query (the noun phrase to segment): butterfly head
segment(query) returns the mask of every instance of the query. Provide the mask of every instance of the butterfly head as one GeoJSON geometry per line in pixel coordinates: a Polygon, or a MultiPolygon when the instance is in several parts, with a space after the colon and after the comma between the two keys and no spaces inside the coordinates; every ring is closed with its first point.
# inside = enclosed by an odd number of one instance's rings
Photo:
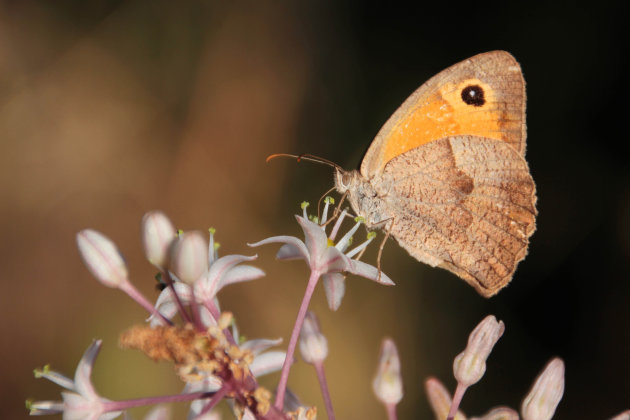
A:
{"type": "Polygon", "coordinates": [[[359,181],[360,175],[358,171],[354,170],[350,171],[346,171],[342,169],[337,167],[335,170],[335,187],[337,191],[341,194],[345,194],[348,190],[352,191],[356,189],[356,186],[359,181]]]}

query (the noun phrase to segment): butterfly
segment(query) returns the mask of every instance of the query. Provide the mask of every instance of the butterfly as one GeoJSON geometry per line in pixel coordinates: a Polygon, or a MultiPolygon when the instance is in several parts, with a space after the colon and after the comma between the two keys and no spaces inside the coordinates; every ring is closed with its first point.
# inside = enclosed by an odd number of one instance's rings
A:
{"type": "Polygon", "coordinates": [[[394,238],[414,258],[431,266],[449,270],[470,284],[477,292],[486,297],[492,296],[509,283],[519,262],[526,256],[530,237],[535,230],[536,206],[536,188],[526,161],[525,84],[520,66],[513,56],[504,51],[493,51],[477,55],[445,69],[418,88],[396,111],[379,131],[363,158],[359,171],[345,171],[335,165],[335,187],[339,193],[345,194],[356,214],[363,217],[368,229],[381,228],[394,238]]]}

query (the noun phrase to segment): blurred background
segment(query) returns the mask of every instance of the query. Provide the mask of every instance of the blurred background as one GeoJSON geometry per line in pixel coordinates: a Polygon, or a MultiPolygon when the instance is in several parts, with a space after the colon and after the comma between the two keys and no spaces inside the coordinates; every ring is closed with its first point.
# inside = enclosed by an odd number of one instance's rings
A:
{"type": "MultiPolygon", "coordinates": [[[[75,232],[90,226],[109,235],[125,254],[135,284],[151,299],[157,298],[153,268],[143,260],[138,225],[145,211],[162,208],[182,230],[216,227],[222,254],[255,254],[268,276],[256,282],[232,286],[220,294],[223,309],[233,311],[246,337],[285,337],[285,346],[309,275],[303,262],[274,262],[275,246],[251,250],[245,244],[277,234],[302,235],[293,217],[303,199],[314,202],[333,185],[331,168],[281,159],[265,165],[266,155],[279,152],[316,154],[355,169],[377,130],[410,93],[431,76],[468,56],[495,49],[509,50],[521,63],[528,86],[528,161],[538,189],[539,223],[526,260],[521,263],[510,286],[488,301],[452,274],[417,263],[392,241],[385,248],[382,267],[398,286],[389,288],[350,276],[346,296],[338,312],[329,311],[320,287],[312,304],[329,339],[330,355],[326,363],[333,400],[340,419],[386,418],[370,390],[381,339],[390,335],[399,345],[406,393],[399,409],[400,419],[432,418],[423,390],[425,378],[434,374],[453,391],[452,358],[464,348],[469,332],[487,313],[505,321],[506,332],[491,355],[485,377],[466,394],[461,408],[467,415],[480,415],[499,404],[517,408],[539,371],[556,354],[566,361],[566,389],[555,419],[608,418],[630,406],[630,268],[630,166],[621,146],[629,140],[623,121],[628,120],[627,54],[620,49],[627,18],[618,2],[598,1],[582,7],[568,2],[469,2],[465,7],[445,2],[404,4],[348,2],[74,1],[0,1],[0,302],[1,418],[25,418],[24,399],[59,399],[59,387],[32,377],[32,369],[47,364],[70,375],[93,337],[105,340],[93,375],[99,393],[114,400],[180,392],[182,386],[169,364],[155,364],[138,353],[117,348],[118,333],[144,320],[145,312],[120,293],[100,286],[85,269],[75,248],[75,232]]],[[[289,386],[308,404],[323,406],[313,369],[300,361],[293,369],[289,386]]],[[[274,390],[278,374],[262,381],[274,390]]],[[[363,258],[375,262],[376,245],[363,258]]]]}

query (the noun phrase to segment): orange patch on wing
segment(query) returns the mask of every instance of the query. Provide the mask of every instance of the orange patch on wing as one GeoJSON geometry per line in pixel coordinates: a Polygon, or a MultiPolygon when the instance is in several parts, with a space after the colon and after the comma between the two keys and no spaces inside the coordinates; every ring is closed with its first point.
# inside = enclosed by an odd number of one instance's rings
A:
{"type": "Polygon", "coordinates": [[[385,142],[381,157],[381,167],[395,157],[410,150],[425,144],[445,137],[459,135],[472,135],[502,140],[510,140],[504,130],[505,123],[509,124],[510,116],[501,111],[497,106],[496,99],[490,86],[476,79],[471,79],[460,83],[456,86],[452,84],[445,84],[441,89],[426,100],[425,104],[414,109],[403,119],[398,122],[385,142]],[[486,101],[484,105],[478,107],[469,105],[462,100],[461,93],[462,89],[471,84],[481,86],[484,91],[486,101]]]}

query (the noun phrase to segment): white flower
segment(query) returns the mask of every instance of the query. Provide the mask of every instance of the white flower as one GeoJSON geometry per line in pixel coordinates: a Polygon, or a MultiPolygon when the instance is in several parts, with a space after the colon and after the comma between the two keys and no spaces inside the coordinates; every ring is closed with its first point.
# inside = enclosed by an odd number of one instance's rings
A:
{"type": "Polygon", "coordinates": [[[124,284],[128,283],[128,271],[124,260],[117,247],[109,238],[97,231],[90,229],[86,229],[79,232],[76,238],[79,251],[81,256],[90,272],[105,286],[113,288],[117,288],[124,284]]]}
{"type": "Polygon", "coordinates": [[[454,375],[458,382],[465,386],[469,386],[479,381],[485,372],[487,359],[494,346],[503,333],[505,328],[503,321],[497,321],[493,315],[489,315],[480,322],[470,335],[466,349],[455,358],[453,366],[454,375]]]}
{"type": "Polygon", "coordinates": [[[562,398],[564,389],[564,362],[559,358],[553,358],[547,365],[543,371],[537,378],[530,391],[522,403],[521,412],[523,420],[548,420],[552,418],[557,406],[562,398]]]}
{"type": "Polygon", "coordinates": [[[171,221],[163,212],[155,210],[144,214],[141,224],[141,236],[145,255],[148,261],[155,266],[161,269],[166,269],[169,264],[170,258],[170,249],[173,242],[176,238],[176,231],[171,221]]]}
{"type": "Polygon", "coordinates": [[[401,372],[401,365],[396,346],[393,340],[388,338],[383,340],[380,353],[377,373],[372,383],[374,393],[381,402],[386,405],[395,405],[399,403],[403,396],[403,388],[401,372]]]}
{"type": "MultiPolygon", "coordinates": [[[[384,285],[394,285],[394,283],[385,273],[379,272],[378,268],[353,258],[357,254],[363,250],[373,239],[373,234],[369,236],[365,242],[348,252],[345,251],[350,245],[352,236],[360,226],[362,220],[358,218],[355,226],[335,244],[334,239],[347,212],[344,210],[333,227],[330,236],[327,236],[324,227],[309,220],[304,205],[304,216],[295,216],[302,229],[305,237],[304,241],[292,236],[274,236],[249,245],[255,247],[271,243],[283,243],[276,256],[280,260],[304,259],[312,272],[320,275],[323,280],[329,307],[334,310],[338,309],[345,292],[345,273],[351,273],[377,282],[384,285]]],[[[326,219],[326,210],[324,214],[323,223],[326,219]]]]}
{"type": "MultiPolygon", "coordinates": [[[[204,267],[204,273],[194,275],[198,278],[189,284],[180,281],[177,277],[173,275],[174,282],[173,286],[179,298],[184,305],[190,304],[194,293],[194,299],[200,307],[201,319],[205,326],[216,325],[215,316],[218,312],[218,302],[216,298],[217,293],[224,287],[230,284],[253,280],[264,276],[264,272],[256,267],[242,264],[244,262],[255,260],[258,256],[229,255],[217,259],[214,243],[214,231],[211,229],[207,263],[204,267]],[[215,308],[217,312],[213,314],[215,308]]],[[[170,319],[176,314],[178,309],[171,288],[167,287],[160,293],[155,306],[158,311],[167,318],[170,319]]],[[[161,321],[152,315],[149,319],[152,326],[160,325],[161,321]]],[[[197,246],[188,248],[198,255],[199,250],[197,246]]],[[[188,258],[180,253],[178,258],[185,260],[188,258]]],[[[193,265],[198,266],[203,265],[195,261],[193,265]]],[[[175,256],[172,263],[175,264],[175,256]]],[[[196,259],[201,258],[196,255],[196,259]]],[[[204,259],[206,254],[204,250],[204,259]]]]}
{"type": "MultiPolygon", "coordinates": [[[[279,345],[283,340],[280,338],[275,340],[269,339],[259,339],[247,341],[240,345],[240,349],[251,351],[254,356],[254,360],[249,366],[250,371],[256,378],[264,375],[278,371],[282,368],[286,355],[285,351],[265,351],[271,347],[279,345]]],[[[222,386],[222,380],[216,376],[208,375],[201,380],[196,382],[188,383],[185,387],[183,392],[184,394],[200,392],[215,392],[220,390],[222,386]]],[[[196,419],[208,402],[207,398],[200,400],[196,400],[191,403],[188,415],[188,419],[196,419]]],[[[233,335],[238,338],[238,333],[234,328],[233,335]]]]}
{"type": "Polygon", "coordinates": [[[327,340],[321,331],[318,319],[314,313],[309,311],[306,315],[304,323],[300,331],[300,344],[299,342],[300,351],[305,362],[312,364],[324,362],[328,354],[328,347],[327,340]]]}
{"type": "Polygon", "coordinates": [[[35,371],[36,377],[43,377],[65,388],[71,392],[62,392],[63,402],[51,401],[39,401],[30,404],[30,415],[54,414],[63,413],[63,420],[107,420],[116,418],[120,415],[121,411],[110,411],[107,406],[111,401],[101,397],[96,392],[91,381],[92,368],[101,346],[101,340],[95,340],[85,352],[76,369],[74,381],[56,372],[50,371],[46,368],[42,371],[35,371]]]}

